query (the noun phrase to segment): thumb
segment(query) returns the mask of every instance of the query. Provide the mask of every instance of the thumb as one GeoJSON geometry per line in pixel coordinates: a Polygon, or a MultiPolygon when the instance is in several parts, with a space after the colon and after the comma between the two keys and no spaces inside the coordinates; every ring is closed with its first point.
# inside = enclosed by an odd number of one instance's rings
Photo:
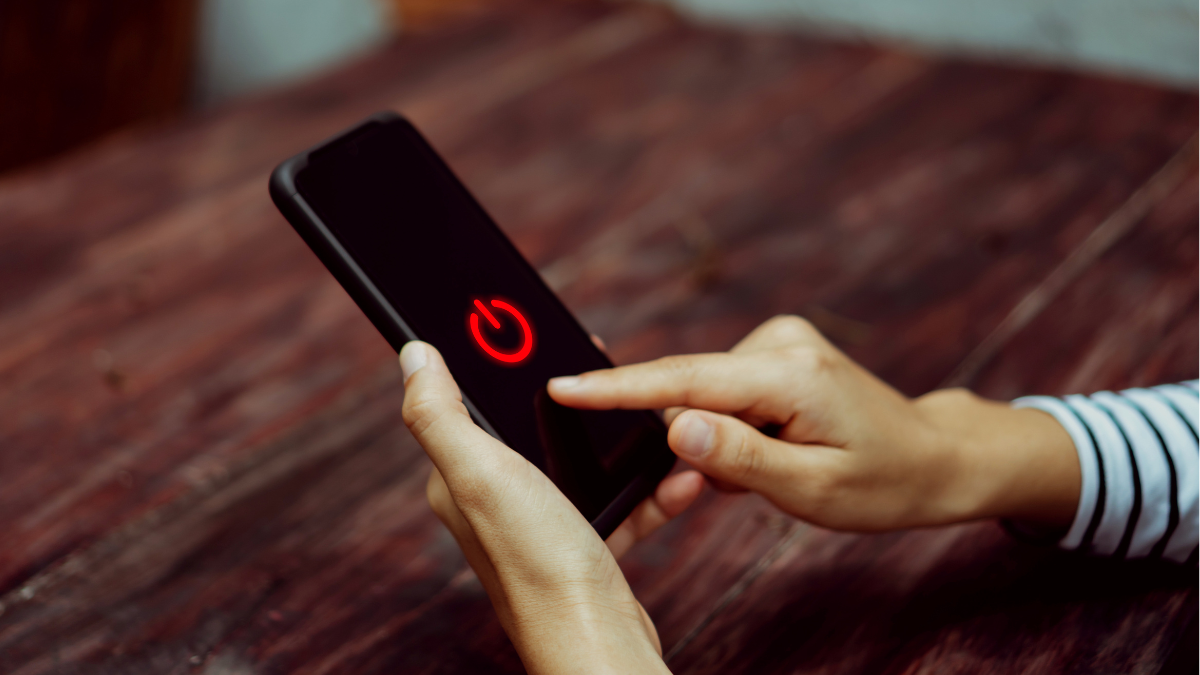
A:
{"type": "Polygon", "coordinates": [[[412,340],[401,349],[400,360],[405,379],[405,394],[403,406],[403,418],[415,438],[425,450],[451,487],[466,473],[485,465],[491,459],[511,452],[475,424],[462,401],[459,389],[437,350],[427,343],[412,340]]]}
{"type": "Polygon", "coordinates": [[[731,416],[698,410],[688,410],[677,417],[671,424],[668,435],[668,444],[677,455],[708,476],[748,489],[768,495],[778,490],[789,478],[802,470],[803,448],[789,443],[768,437],[744,422],[731,416]]]}

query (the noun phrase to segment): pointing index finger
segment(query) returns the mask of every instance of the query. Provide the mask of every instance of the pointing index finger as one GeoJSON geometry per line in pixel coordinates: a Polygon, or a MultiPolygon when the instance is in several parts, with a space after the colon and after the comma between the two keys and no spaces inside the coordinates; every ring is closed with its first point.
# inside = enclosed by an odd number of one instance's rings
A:
{"type": "Polygon", "coordinates": [[[784,378],[778,366],[761,362],[761,356],[754,354],[699,354],[667,357],[650,362],[589,372],[579,376],[551,379],[548,386],[550,395],[561,404],[584,409],[656,409],[680,406],[730,413],[754,410],[759,414],[775,416],[788,414],[782,386],[784,378]]]}

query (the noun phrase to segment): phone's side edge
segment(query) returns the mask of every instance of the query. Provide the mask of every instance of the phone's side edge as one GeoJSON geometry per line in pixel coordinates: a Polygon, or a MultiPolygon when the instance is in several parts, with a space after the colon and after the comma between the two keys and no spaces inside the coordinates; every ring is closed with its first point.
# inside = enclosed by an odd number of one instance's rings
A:
{"type": "Polygon", "coordinates": [[[593,527],[602,539],[607,539],[641,501],[652,495],[661,481],[669,474],[677,459],[671,454],[669,461],[659,466],[654,466],[641,473],[628,485],[617,496],[591,523],[593,527]]]}
{"type": "Polygon", "coordinates": [[[389,343],[398,352],[406,342],[420,339],[352,257],[314,212],[301,195],[293,194],[291,200],[306,222],[308,232],[300,231],[301,235],[334,275],[389,343]]]}
{"type": "MultiPolygon", "coordinates": [[[[284,162],[272,173],[269,190],[273,201],[288,221],[394,349],[398,352],[406,342],[420,338],[395,309],[297,191],[293,179],[306,162],[307,152],[284,162]]],[[[475,422],[494,438],[504,440],[464,392],[463,401],[475,422]]]]}

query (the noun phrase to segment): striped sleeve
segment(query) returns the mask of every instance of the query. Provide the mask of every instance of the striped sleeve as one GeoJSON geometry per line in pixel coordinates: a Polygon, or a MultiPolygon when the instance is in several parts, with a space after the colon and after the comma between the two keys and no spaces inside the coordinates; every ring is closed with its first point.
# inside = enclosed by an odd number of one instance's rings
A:
{"type": "Polygon", "coordinates": [[[1080,499],[1073,524],[1058,543],[1061,548],[1121,558],[1163,558],[1178,562],[1196,561],[1200,524],[1200,382],[1195,380],[1178,384],[1063,397],[1031,396],[1015,400],[1012,406],[1041,409],[1055,417],[1072,438],[1079,458],[1082,480],[1080,499]]]}

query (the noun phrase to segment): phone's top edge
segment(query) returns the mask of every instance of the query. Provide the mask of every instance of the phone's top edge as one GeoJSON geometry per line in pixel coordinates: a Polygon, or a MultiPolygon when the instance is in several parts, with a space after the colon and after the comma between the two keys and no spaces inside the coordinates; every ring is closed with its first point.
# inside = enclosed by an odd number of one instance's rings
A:
{"type": "Polygon", "coordinates": [[[270,178],[270,190],[272,194],[281,193],[281,196],[292,197],[298,192],[295,183],[296,175],[306,167],[312,154],[359,132],[366,126],[375,123],[386,123],[405,119],[395,111],[385,110],[376,113],[350,128],[311,147],[281,162],[273,171],[270,178]]]}

